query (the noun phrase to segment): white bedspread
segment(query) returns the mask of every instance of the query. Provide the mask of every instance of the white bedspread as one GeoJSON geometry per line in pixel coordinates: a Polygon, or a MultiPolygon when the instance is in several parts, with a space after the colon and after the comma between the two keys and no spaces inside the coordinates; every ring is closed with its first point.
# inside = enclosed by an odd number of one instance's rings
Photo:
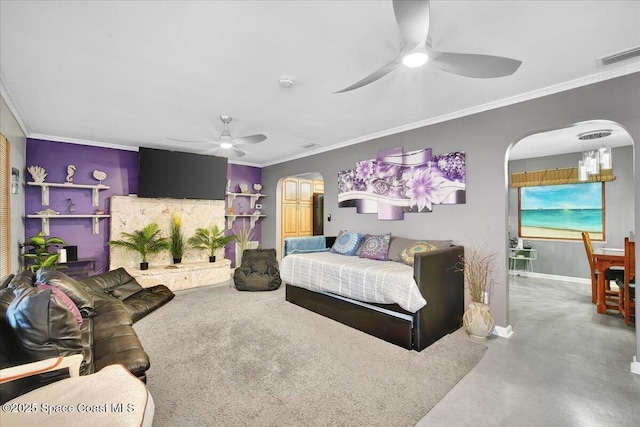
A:
{"type": "Polygon", "coordinates": [[[407,311],[414,313],[427,304],[413,277],[413,268],[402,263],[391,261],[379,261],[353,256],[348,256],[327,252],[292,254],[288,255],[281,261],[280,274],[283,281],[291,285],[317,292],[330,292],[360,301],[387,304],[395,303],[407,311]]]}

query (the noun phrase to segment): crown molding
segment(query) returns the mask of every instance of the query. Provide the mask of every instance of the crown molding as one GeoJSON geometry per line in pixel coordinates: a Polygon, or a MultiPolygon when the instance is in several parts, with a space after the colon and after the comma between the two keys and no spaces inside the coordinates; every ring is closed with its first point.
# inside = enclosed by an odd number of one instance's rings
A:
{"type": "Polygon", "coordinates": [[[599,72],[569,81],[506,98],[432,118],[363,136],[307,152],[302,154],[286,157],[273,162],[264,163],[262,167],[270,166],[353,145],[367,141],[400,133],[418,128],[436,124],[479,113],[550,95],[608,80],[630,74],[640,72],[640,60],[629,64],[619,66],[613,69],[599,72]]]}
{"type": "Polygon", "coordinates": [[[8,90],[4,84],[4,77],[0,73],[0,95],[3,99],[16,120],[22,131],[27,137],[30,132],[28,127],[26,123],[16,107],[8,90]]]}
{"type": "Polygon", "coordinates": [[[27,135],[27,138],[32,139],[46,140],[65,143],[78,144],[98,147],[119,149],[129,151],[139,151],[139,147],[135,147],[110,143],[81,139],[64,137],[58,136],[32,133],[27,135]]]}

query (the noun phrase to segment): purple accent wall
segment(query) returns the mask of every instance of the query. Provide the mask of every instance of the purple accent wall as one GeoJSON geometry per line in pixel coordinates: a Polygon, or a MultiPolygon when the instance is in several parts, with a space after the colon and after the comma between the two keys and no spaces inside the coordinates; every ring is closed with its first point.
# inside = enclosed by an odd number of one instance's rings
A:
{"type": "MultiPolygon", "coordinates": [[[[257,193],[253,188],[253,184],[262,183],[262,168],[233,164],[228,165],[227,175],[230,180],[229,192],[240,193],[238,185],[241,183],[247,183],[250,189],[250,193],[257,193]]],[[[234,212],[237,214],[245,210],[249,213],[253,213],[254,209],[250,209],[249,198],[243,197],[236,197],[233,203],[234,212]]],[[[225,252],[226,258],[232,260],[232,267],[235,267],[235,243],[227,246],[225,252]]],[[[258,220],[253,230],[254,234],[253,240],[261,241],[261,220],[258,220]]],[[[234,220],[232,230],[237,233],[242,227],[242,218],[238,218],[234,220]]],[[[226,213],[228,211],[228,200],[225,204],[226,213]]],[[[247,226],[250,226],[249,219],[246,219],[247,226]]],[[[227,231],[227,235],[231,234],[231,231],[227,231]]],[[[261,203],[260,199],[255,203],[261,203]]]]}
{"type": "MultiPolygon", "coordinates": [[[[47,175],[45,182],[62,183],[66,181],[67,166],[73,164],[77,168],[73,177],[73,184],[98,184],[92,175],[95,169],[106,172],[107,178],[103,183],[111,189],[99,191],[99,207],[110,213],[109,197],[137,194],[138,172],[138,152],[131,151],[28,138],[26,149],[26,167],[34,165],[46,168],[47,175]]],[[[50,219],[50,235],[62,238],[70,245],[78,246],[78,255],[79,259],[92,258],[96,259],[96,273],[108,271],[108,243],[110,232],[109,218],[100,220],[99,235],[92,235],[91,218],[50,219]]],[[[91,189],[50,188],[49,207],[63,214],[68,213],[66,199],[71,198],[76,207],[76,214],[93,214],[96,208],[91,205],[91,189]]],[[[238,184],[245,182],[252,188],[253,184],[261,182],[262,173],[260,168],[248,166],[228,164],[227,175],[231,180],[231,190],[236,193],[238,184]]],[[[41,205],[41,187],[25,186],[25,211],[28,215],[47,208],[41,205]]],[[[24,239],[41,231],[41,220],[26,218],[24,239]]],[[[248,198],[235,198],[234,207],[238,213],[243,203],[248,211],[248,198]]],[[[235,261],[235,243],[226,248],[226,258],[235,261]]],[[[261,240],[261,221],[258,221],[254,230],[254,240],[261,240]]],[[[242,226],[242,221],[238,219],[233,224],[233,229],[237,232],[242,226]]],[[[31,175],[25,170],[25,181],[32,181],[31,175]]]]}
{"type": "MultiPolygon", "coordinates": [[[[76,166],[73,183],[94,185],[99,183],[92,176],[95,169],[106,172],[108,178],[102,183],[111,189],[99,191],[99,205],[108,215],[110,211],[109,198],[114,195],[136,194],[137,190],[138,152],[27,138],[26,150],[26,167],[33,165],[44,167],[47,173],[45,182],[65,183],[67,174],[67,166],[72,164],[76,166]]],[[[96,259],[96,272],[104,272],[108,267],[108,240],[110,231],[109,218],[100,220],[99,235],[92,234],[92,220],[88,218],[50,219],[50,235],[62,238],[70,245],[78,246],[78,259],[91,258],[96,259]]],[[[81,189],[49,188],[49,207],[63,214],[68,213],[67,199],[71,199],[76,207],[76,214],[93,214],[97,208],[92,206],[92,193],[90,189],[81,189]]],[[[25,211],[28,216],[47,207],[41,205],[41,187],[25,186],[25,211]]],[[[25,237],[36,235],[41,229],[41,220],[26,218],[25,237]]],[[[25,171],[25,181],[32,181],[31,175],[25,171]]]]}

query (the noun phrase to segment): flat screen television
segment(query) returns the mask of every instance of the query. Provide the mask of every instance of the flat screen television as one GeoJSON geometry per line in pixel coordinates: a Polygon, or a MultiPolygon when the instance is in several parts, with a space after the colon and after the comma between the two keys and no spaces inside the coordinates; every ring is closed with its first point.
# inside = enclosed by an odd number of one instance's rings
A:
{"type": "Polygon", "coordinates": [[[226,187],[227,173],[227,158],[214,156],[140,147],[139,152],[138,185],[138,197],[149,198],[160,198],[224,200],[226,187]]]}

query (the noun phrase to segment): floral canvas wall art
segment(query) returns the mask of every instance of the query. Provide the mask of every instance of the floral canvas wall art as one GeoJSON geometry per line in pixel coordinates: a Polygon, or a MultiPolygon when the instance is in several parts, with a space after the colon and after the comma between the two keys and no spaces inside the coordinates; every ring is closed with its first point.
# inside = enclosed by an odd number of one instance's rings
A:
{"type": "Polygon", "coordinates": [[[358,213],[377,213],[380,220],[402,220],[405,212],[431,212],[434,204],[460,204],[466,201],[466,171],[465,152],[455,152],[432,156],[432,149],[423,149],[405,153],[400,146],[380,151],[375,159],[357,162],[355,169],[339,172],[338,177],[338,201],[340,207],[356,207],[358,213]]]}

